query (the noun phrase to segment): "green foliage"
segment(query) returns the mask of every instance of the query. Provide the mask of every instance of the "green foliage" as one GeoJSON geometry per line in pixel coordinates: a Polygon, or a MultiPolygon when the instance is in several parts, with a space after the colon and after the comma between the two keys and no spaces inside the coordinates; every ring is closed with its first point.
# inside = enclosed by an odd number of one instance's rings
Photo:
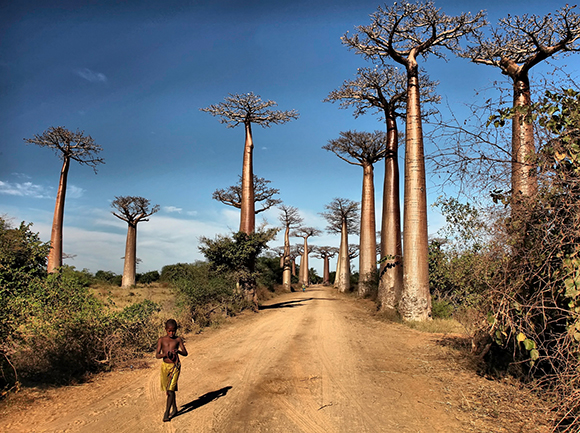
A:
{"type": "Polygon", "coordinates": [[[154,271],[150,271],[143,274],[137,274],[136,277],[136,283],[139,284],[151,284],[151,283],[159,281],[160,277],[159,271],[155,270],[154,271]]]}
{"type": "Polygon", "coordinates": [[[439,299],[432,299],[432,317],[435,319],[448,319],[452,317],[454,309],[453,305],[449,302],[445,300],[439,299]]]}
{"type": "Polygon", "coordinates": [[[118,275],[110,271],[99,270],[95,273],[94,280],[96,282],[104,282],[104,283],[116,286],[121,286],[122,282],[122,275],[118,275]]]}
{"type": "Polygon", "coordinates": [[[314,268],[310,268],[309,271],[309,281],[313,284],[321,284],[323,280],[323,278],[318,275],[316,270],[314,268]]]}
{"type": "Polygon", "coordinates": [[[258,286],[264,287],[273,292],[275,285],[282,285],[283,273],[283,268],[280,267],[280,261],[279,257],[265,256],[261,256],[257,258],[256,266],[257,276],[256,282],[258,286]]]}
{"type": "Polygon", "coordinates": [[[87,270],[79,271],[69,266],[62,267],[58,272],[47,275],[45,270],[47,245],[39,241],[38,234],[30,232],[30,225],[21,224],[19,229],[12,229],[4,218],[0,218],[0,273],[2,280],[0,287],[0,388],[9,388],[22,380],[50,383],[64,383],[110,366],[134,356],[138,351],[151,349],[156,339],[156,327],[152,320],[152,315],[159,307],[149,301],[131,306],[120,312],[111,312],[89,292],[88,287],[93,277],[87,270]]]}
{"type": "Polygon", "coordinates": [[[203,237],[199,239],[201,244],[199,248],[211,265],[211,269],[219,274],[231,276],[239,283],[241,287],[247,290],[254,290],[258,274],[256,272],[256,261],[259,254],[267,248],[267,243],[274,238],[278,229],[270,229],[248,234],[241,231],[233,234],[231,237],[222,235],[218,235],[215,239],[211,239],[203,237]]]}

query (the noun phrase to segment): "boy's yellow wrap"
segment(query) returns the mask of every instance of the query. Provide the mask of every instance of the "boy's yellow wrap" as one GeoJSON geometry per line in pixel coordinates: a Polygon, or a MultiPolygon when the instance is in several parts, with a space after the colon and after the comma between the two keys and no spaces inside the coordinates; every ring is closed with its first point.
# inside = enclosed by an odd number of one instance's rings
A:
{"type": "Polygon", "coordinates": [[[178,391],[178,379],[180,374],[181,366],[180,362],[178,360],[176,364],[170,363],[162,362],[160,374],[160,378],[161,388],[162,391],[178,391]]]}

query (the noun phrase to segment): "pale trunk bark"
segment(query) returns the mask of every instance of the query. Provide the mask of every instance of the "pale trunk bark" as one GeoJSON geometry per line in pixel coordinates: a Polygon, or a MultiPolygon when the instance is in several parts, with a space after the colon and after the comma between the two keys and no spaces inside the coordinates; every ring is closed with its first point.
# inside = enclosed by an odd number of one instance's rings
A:
{"type": "Polygon", "coordinates": [[[379,307],[381,311],[397,309],[402,290],[403,282],[400,205],[398,152],[398,131],[395,119],[387,118],[387,154],[385,160],[385,172],[383,194],[383,203],[381,229],[381,259],[388,257],[393,257],[381,263],[378,296],[379,307]]]}
{"type": "Polygon", "coordinates": [[[377,264],[376,255],[376,235],[375,212],[374,187],[374,171],[373,164],[363,163],[363,168],[364,172],[363,179],[363,185],[361,207],[360,242],[359,269],[359,274],[358,295],[362,297],[368,296],[371,292],[376,281],[377,264]]]}
{"type": "Polygon", "coordinates": [[[291,267],[290,250],[289,231],[290,229],[287,225],[286,227],[284,239],[284,245],[283,268],[283,285],[286,290],[291,291],[291,276],[292,272],[291,267]]]}
{"type": "Polygon", "coordinates": [[[340,260],[340,268],[338,278],[338,291],[342,292],[346,292],[350,291],[350,262],[348,250],[348,236],[347,225],[346,221],[343,221],[341,231],[340,260]]]}
{"type": "Polygon", "coordinates": [[[253,143],[251,127],[251,123],[247,123],[245,126],[246,135],[243,159],[242,180],[241,210],[240,223],[240,231],[250,234],[254,232],[255,228],[255,209],[254,196],[253,173],[253,143]]]}
{"type": "Polygon", "coordinates": [[[329,258],[328,256],[324,256],[323,261],[324,259],[323,278],[323,285],[327,286],[328,285],[330,284],[330,278],[329,273],[330,275],[329,266],[329,258]]]}
{"type": "Polygon", "coordinates": [[[68,172],[70,165],[70,158],[65,156],[61,170],[56,200],[51,233],[51,248],[48,255],[47,262],[47,270],[50,274],[62,266],[63,237],[62,234],[64,218],[64,212],[67,183],[68,172]]]}
{"type": "Polygon", "coordinates": [[[431,303],[429,287],[428,262],[428,241],[427,218],[426,185],[420,98],[417,64],[407,67],[408,75],[405,167],[403,249],[404,265],[403,279],[404,283],[399,309],[404,320],[423,321],[428,320],[431,315],[431,303]]]}
{"type": "Polygon", "coordinates": [[[129,223],[128,226],[124,263],[124,267],[122,279],[122,288],[130,287],[135,285],[136,277],[136,247],[137,227],[137,223],[129,223]]]}
{"type": "Polygon", "coordinates": [[[308,250],[307,238],[305,236],[304,241],[304,251],[302,255],[300,266],[300,282],[308,286],[309,285],[308,250]]]}
{"type": "MultiPolygon", "coordinates": [[[[535,156],[534,131],[532,122],[526,122],[521,114],[516,112],[512,121],[512,190],[515,197],[520,194],[527,197],[534,196],[537,191],[537,182],[535,156]]],[[[513,93],[513,104],[514,108],[523,107],[529,107],[531,104],[531,94],[527,75],[514,78],[513,93]]]]}
{"type": "Polygon", "coordinates": [[[295,258],[291,260],[292,268],[292,276],[296,276],[296,265],[295,258]]]}
{"type": "MultiPolygon", "coordinates": [[[[339,247],[339,251],[338,255],[337,260],[335,275],[335,280],[333,286],[334,288],[338,288],[339,286],[340,269],[341,263],[341,247],[339,247]]],[[[342,239],[341,242],[340,246],[342,246],[342,239]]]]}

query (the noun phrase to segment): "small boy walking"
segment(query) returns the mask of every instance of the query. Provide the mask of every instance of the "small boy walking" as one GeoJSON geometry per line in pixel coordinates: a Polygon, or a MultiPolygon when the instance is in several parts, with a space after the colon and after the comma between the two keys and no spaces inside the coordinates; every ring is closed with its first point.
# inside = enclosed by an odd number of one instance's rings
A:
{"type": "Polygon", "coordinates": [[[181,338],[175,335],[178,328],[177,323],[174,319],[168,319],[165,325],[166,336],[160,337],[157,344],[156,355],[157,359],[163,359],[161,367],[161,389],[166,392],[167,398],[166,408],[163,419],[164,422],[170,421],[177,413],[176,396],[175,394],[178,389],[178,379],[180,374],[181,364],[178,355],[187,356],[188,353],[181,338]]]}

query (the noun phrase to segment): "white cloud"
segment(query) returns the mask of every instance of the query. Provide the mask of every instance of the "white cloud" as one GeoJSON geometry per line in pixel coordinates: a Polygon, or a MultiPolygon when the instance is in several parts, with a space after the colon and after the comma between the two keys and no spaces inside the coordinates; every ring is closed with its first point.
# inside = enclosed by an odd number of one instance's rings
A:
{"type": "Polygon", "coordinates": [[[0,181],[0,194],[26,197],[39,198],[53,198],[52,188],[47,188],[41,185],[36,185],[31,182],[17,183],[13,183],[0,181]]]}
{"type": "Polygon", "coordinates": [[[172,206],[164,206],[163,209],[165,212],[172,213],[181,213],[183,209],[178,207],[172,206]]]}
{"type": "Polygon", "coordinates": [[[90,82],[107,82],[107,77],[102,73],[93,71],[87,68],[83,68],[85,69],[79,69],[75,71],[76,74],[82,78],[90,82]]]}
{"type": "Polygon", "coordinates": [[[75,185],[68,185],[67,188],[66,194],[68,198],[79,198],[83,196],[85,191],[83,188],[74,186],[75,185]]]}

